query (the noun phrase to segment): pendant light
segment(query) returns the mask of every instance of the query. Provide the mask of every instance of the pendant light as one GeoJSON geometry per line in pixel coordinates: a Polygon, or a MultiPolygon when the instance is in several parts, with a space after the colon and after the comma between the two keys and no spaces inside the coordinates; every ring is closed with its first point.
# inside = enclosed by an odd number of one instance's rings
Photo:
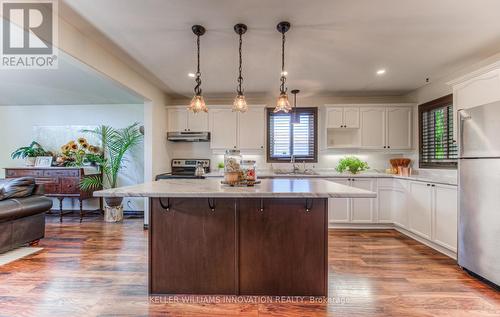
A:
{"type": "Polygon", "coordinates": [[[282,53],[281,57],[282,61],[281,68],[281,75],[280,82],[281,80],[280,91],[280,96],[278,97],[277,104],[274,110],[276,112],[282,111],[287,113],[292,109],[288,100],[287,89],[285,85],[286,80],[285,63],[285,33],[289,30],[290,26],[289,22],[284,21],[277,24],[277,29],[282,35],[282,53]]]}
{"type": "Polygon", "coordinates": [[[239,75],[237,79],[238,83],[237,90],[237,94],[234,101],[232,111],[245,112],[249,109],[248,108],[242,87],[242,83],[243,79],[242,74],[242,36],[247,30],[247,26],[244,24],[236,24],[234,27],[235,32],[239,35],[239,75]]]}
{"type": "Polygon", "coordinates": [[[297,112],[297,100],[296,102],[297,94],[301,91],[297,89],[293,89],[295,90],[291,90],[291,92],[294,96],[294,106],[291,112],[291,124],[299,124],[301,123],[300,119],[300,115],[297,112]]]}
{"type": "Polygon", "coordinates": [[[195,79],[196,85],[194,89],[195,94],[190,103],[188,110],[197,113],[202,111],[204,112],[208,112],[208,109],[205,103],[204,99],[202,95],[201,83],[200,60],[200,38],[206,31],[204,27],[200,25],[195,25],[191,27],[193,32],[197,37],[196,41],[197,45],[197,71],[195,75],[195,79]]]}

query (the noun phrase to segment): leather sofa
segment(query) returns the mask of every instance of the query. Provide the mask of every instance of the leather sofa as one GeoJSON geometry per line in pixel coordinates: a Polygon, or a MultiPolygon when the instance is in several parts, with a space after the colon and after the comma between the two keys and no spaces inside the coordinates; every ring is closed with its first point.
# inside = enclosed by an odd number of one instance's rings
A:
{"type": "Polygon", "coordinates": [[[52,200],[43,196],[43,188],[36,186],[34,178],[24,177],[23,178],[7,179],[9,180],[0,179],[0,253],[8,251],[23,245],[37,241],[44,237],[45,227],[45,212],[49,210],[52,206],[52,200]]]}

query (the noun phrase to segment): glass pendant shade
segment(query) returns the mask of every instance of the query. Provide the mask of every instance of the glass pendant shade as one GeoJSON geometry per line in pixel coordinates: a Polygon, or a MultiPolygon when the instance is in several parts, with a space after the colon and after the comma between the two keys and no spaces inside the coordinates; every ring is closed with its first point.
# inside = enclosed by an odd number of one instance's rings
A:
{"type": "Polygon", "coordinates": [[[291,124],[299,124],[301,123],[300,119],[300,115],[296,112],[296,109],[293,109],[291,112],[291,124]]]}
{"type": "Polygon", "coordinates": [[[199,95],[195,95],[192,99],[188,108],[188,110],[193,112],[194,113],[204,112],[208,112],[208,109],[205,103],[203,96],[199,95]]]}
{"type": "Polygon", "coordinates": [[[281,111],[285,112],[286,113],[290,112],[292,109],[288,99],[288,95],[285,93],[281,93],[277,101],[276,107],[275,107],[274,111],[275,113],[281,111]]]}
{"type": "Polygon", "coordinates": [[[235,111],[241,112],[245,112],[248,110],[248,106],[244,95],[240,94],[238,94],[234,100],[232,110],[235,111]]]}

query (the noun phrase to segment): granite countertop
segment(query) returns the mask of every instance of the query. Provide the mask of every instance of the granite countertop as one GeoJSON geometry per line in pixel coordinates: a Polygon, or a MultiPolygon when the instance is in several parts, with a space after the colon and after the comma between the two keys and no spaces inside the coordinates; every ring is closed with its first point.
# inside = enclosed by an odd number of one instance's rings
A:
{"type": "Polygon", "coordinates": [[[377,193],[369,191],[351,187],[320,179],[280,179],[262,179],[260,184],[258,184],[253,187],[231,187],[227,185],[222,185],[219,178],[208,178],[206,179],[169,179],[113,189],[103,190],[94,192],[94,196],[101,197],[198,197],[257,198],[375,198],[377,193]]]}
{"type": "MultiPolygon", "coordinates": [[[[408,177],[372,171],[363,172],[355,175],[346,173],[339,173],[333,170],[315,170],[313,174],[279,174],[269,170],[258,170],[257,173],[258,178],[263,179],[273,178],[278,179],[286,178],[287,179],[299,179],[322,178],[392,178],[435,183],[456,186],[458,182],[456,177],[437,175],[412,175],[408,177]]],[[[208,178],[212,178],[223,177],[223,172],[215,171],[204,175],[208,178]]]]}

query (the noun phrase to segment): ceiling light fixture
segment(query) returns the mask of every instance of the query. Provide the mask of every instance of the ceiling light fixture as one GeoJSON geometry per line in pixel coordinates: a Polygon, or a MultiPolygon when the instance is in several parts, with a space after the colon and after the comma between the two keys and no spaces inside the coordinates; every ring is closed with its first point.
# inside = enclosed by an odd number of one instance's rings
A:
{"type": "Polygon", "coordinates": [[[387,72],[386,71],[385,69],[381,69],[377,70],[376,74],[379,75],[383,75],[387,72]]]}
{"type": "Polygon", "coordinates": [[[299,124],[301,123],[300,119],[300,115],[297,112],[297,99],[296,101],[297,95],[300,91],[301,90],[295,89],[293,90],[291,90],[291,92],[294,96],[294,106],[291,112],[291,124],[299,124]]]}
{"type": "Polygon", "coordinates": [[[290,28],[290,22],[283,21],[277,25],[277,29],[282,35],[282,53],[281,57],[282,61],[281,66],[281,75],[280,82],[281,80],[280,91],[280,95],[277,101],[277,104],[274,110],[276,112],[282,111],[287,113],[292,109],[288,100],[287,89],[285,85],[286,80],[285,63],[285,34],[290,28]]]}
{"type": "Polygon", "coordinates": [[[197,71],[195,75],[196,79],[195,78],[196,85],[194,89],[195,94],[190,103],[188,110],[197,113],[202,111],[204,112],[208,112],[208,109],[205,103],[204,99],[202,95],[201,83],[200,60],[200,38],[206,31],[204,27],[200,25],[195,25],[191,27],[193,32],[197,37],[196,41],[197,45],[197,71]]]}
{"type": "Polygon", "coordinates": [[[236,24],[234,27],[235,32],[239,35],[239,75],[237,79],[238,83],[237,90],[237,94],[234,101],[232,110],[240,112],[246,112],[248,108],[242,87],[243,78],[242,75],[242,36],[247,30],[247,26],[244,24],[236,24]]]}
{"type": "Polygon", "coordinates": [[[193,78],[197,77],[196,76],[194,73],[188,73],[188,77],[193,78]]]}

